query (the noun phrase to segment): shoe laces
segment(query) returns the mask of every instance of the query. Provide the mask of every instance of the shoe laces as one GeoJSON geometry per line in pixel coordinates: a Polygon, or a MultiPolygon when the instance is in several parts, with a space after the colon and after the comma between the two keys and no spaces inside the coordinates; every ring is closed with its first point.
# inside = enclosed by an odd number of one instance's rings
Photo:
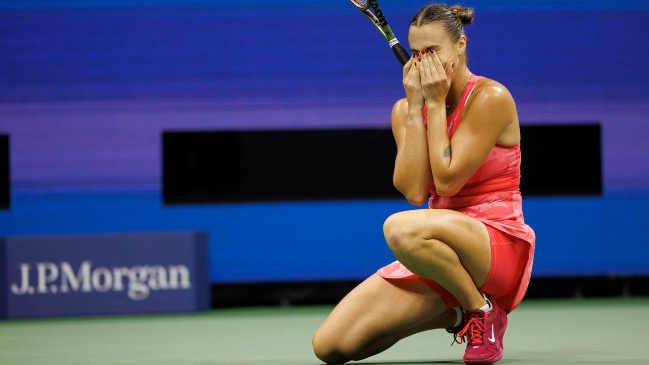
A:
{"type": "Polygon", "coordinates": [[[454,343],[462,344],[466,341],[468,345],[483,345],[483,335],[486,331],[484,324],[484,320],[485,316],[484,312],[479,312],[467,312],[468,320],[466,320],[464,327],[458,333],[454,335],[454,343]],[[456,340],[459,336],[460,340],[456,340]]]}

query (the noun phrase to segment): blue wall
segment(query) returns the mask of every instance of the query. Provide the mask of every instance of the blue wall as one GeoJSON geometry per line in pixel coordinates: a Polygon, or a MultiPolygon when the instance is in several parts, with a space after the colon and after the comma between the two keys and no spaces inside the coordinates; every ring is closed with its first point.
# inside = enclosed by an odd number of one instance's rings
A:
{"type": "MultiPolygon", "coordinates": [[[[163,207],[159,196],[144,193],[124,194],[16,194],[12,211],[0,213],[0,234],[58,234],[203,229],[210,234],[210,277],[213,282],[241,282],[352,279],[363,278],[394,259],[383,238],[382,225],[386,217],[395,212],[413,208],[402,200],[272,203],[197,206],[187,207],[163,207]]],[[[649,266],[646,237],[643,230],[649,208],[649,198],[627,197],[605,197],[569,198],[524,198],[525,219],[537,232],[537,248],[534,266],[534,276],[574,275],[647,274],[649,266]]]]}
{"type": "MultiPolygon", "coordinates": [[[[355,201],[233,204],[165,208],[161,201],[161,132],[167,130],[262,130],[320,128],[388,127],[391,104],[403,95],[398,64],[385,43],[363,16],[345,1],[320,2],[297,10],[290,6],[297,1],[206,1],[1,1],[0,6],[0,131],[11,135],[12,207],[0,213],[0,235],[61,234],[189,229],[206,229],[210,237],[210,275],[213,282],[350,279],[363,278],[393,259],[380,233],[383,220],[393,212],[413,208],[404,201],[355,201]]],[[[641,38],[649,32],[649,1],[470,1],[462,3],[476,8],[475,23],[467,28],[471,71],[500,81],[513,92],[522,124],[601,123],[602,129],[603,197],[524,198],[525,218],[538,234],[534,275],[649,274],[649,249],[641,227],[649,209],[649,89],[645,88],[649,73],[643,62],[649,55],[649,44],[641,38]]],[[[407,46],[407,22],[421,3],[384,0],[381,5],[399,39],[407,46]]]]}

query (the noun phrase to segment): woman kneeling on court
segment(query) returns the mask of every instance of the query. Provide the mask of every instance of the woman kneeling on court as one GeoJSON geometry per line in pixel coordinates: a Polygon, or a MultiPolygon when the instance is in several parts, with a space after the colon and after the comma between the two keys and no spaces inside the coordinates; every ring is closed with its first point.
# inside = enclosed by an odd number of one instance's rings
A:
{"type": "Polygon", "coordinates": [[[407,98],[397,101],[392,110],[392,127],[398,150],[394,170],[394,185],[412,204],[421,205],[429,195],[428,208],[396,213],[386,220],[383,227],[387,243],[398,261],[382,268],[349,293],[336,307],[312,337],[315,355],[325,363],[336,364],[363,359],[384,351],[403,338],[427,330],[442,328],[453,334],[458,343],[467,343],[463,362],[469,364],[490,364],[502,359],[507,316],[520,302],[526,291],[531,272],[535,238],[533,230],[524,223],[520,190],[520,129],[514,100],[506,88],[494,80],[474,75],[468,70],[466,54],[467,38],[462,27],[472,22],[473,11],[462,7],[433,4],[421,8],[410,23],[408,38],[413,56],[403,68],[403,84],[407,98]]]}

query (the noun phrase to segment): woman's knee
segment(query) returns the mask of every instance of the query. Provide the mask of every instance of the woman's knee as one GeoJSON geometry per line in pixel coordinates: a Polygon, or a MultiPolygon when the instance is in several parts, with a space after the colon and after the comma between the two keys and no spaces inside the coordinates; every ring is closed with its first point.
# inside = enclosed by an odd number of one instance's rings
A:
{"type": "Polygon", "coordinates": [[[336,349],[335,345],[319,334],[318,330],[314,335],[312,339],[312,344],[314,353],[317,358],[327,364],[341,364],[347,361],[337,348],[336,349]]]}
{"type": "Polygon", "coordinates": [[[386,219],[383,226],[385,239],[388,245],[395,255],[417,256],[423,253],[445,255],[448,251],[448,247],[444,243],[437,240],[436,232],[442,228],[438,228],[448,219],[444,216],[440,216],[422,223],[419,217],[414,216],[411,212],[400,212],[392,215],[386,219]]]}
{"type": "Polygon", "coordinates": [[[417,239],[417,230],[412,221],[407,216],[409,215],[405,212],[401,212],[399,213],[395,213],[388,217],[384,223],[383,228],[385,238],[388,245],[393,252],[402,252],[409,251],[411,247],[417,239]]]}
{"type": "Polygon", "coordinates": [[[355,360],[359,353],[365,349],[369,343],[373,341],[374,337],[371,332],[359,326],[352,326],[346,329],[341,333],[338,331],[332,331],[332,328],[328,328],[324,323],[313,335],[311,342],[313,347],[313,351],[317,358],[328,364],[343,364],[351,360],[355,360]]]}
{"type": "Polygon", "coordinates": [[[318,359],[327,364],[343,364],[350,360],[350,357],[345,356],[344,351],[334,337],[329,335],[319,328],[313,336],[311,343],[313,347],[313,352],[318,359]]]}

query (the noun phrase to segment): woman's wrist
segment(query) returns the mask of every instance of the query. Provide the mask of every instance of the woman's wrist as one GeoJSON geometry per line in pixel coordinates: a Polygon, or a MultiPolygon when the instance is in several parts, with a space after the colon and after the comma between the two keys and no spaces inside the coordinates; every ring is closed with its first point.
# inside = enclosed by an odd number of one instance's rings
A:
{"type": "Polygon", "coordinates": [[[408,115],[409,117],[418,115],[423,117],[423,109],[425,104],[424,103],[420,104],[410,104],[409,102],[408,107],[408,115]]]}
{"type": "Polygon", "coordinates": [[[424,120],[423,115],[420,110],[419,114],[409,114],[407,120],[407,125],[425,126],[424,125],[424,120]]]}
{"type": "Polygon", "coordinates": [[[426,113],[428,117],[429,120],[433,119],[437,119],[438,116],[442,118],[445,122],[446,118],[446,106],[444,102],[428,102],[427,100],[426,105],[426,113]]]}
{"type": "Polygon", "coordinates": [[[428,111],[433,110],[443,109],[444,110],[446,109],[446,105],[444,100],[427,100],[425,103],[426,107],[428,111]]]}

